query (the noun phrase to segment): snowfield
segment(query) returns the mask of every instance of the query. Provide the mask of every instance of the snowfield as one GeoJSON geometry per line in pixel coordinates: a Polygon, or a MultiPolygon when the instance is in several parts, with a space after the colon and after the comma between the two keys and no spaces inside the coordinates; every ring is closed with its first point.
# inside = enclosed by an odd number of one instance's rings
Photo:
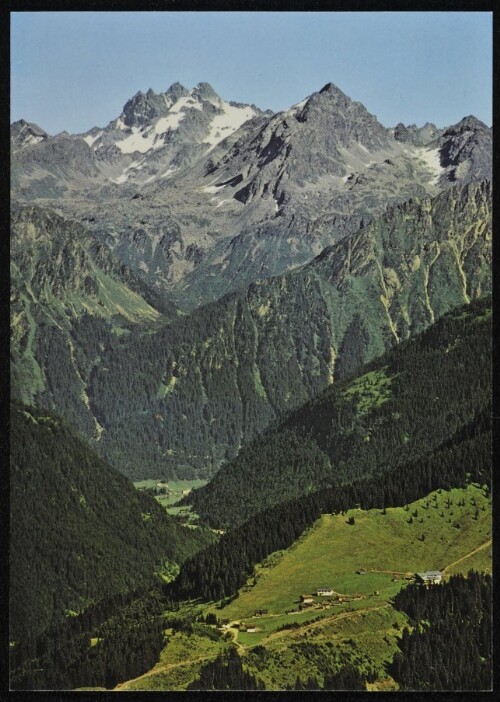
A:
{"type": "Polygon", "coordinates": [[[233,106],[224,101],[221,101],[220,108],[223,110],[223,114],[215,116],[210,125],[208,136],[204,138],[204,143],[208,143],[210,146],[208,150],[210,150],[232,133],[238,129],[247,121],[257,114],[251,107],[239,107],[233,106]]]}
{"type": "Polygon", "coordinates": [[[436,184],[438,179],[445,170],[441,167],[439,150],[438,148],[430,149],[426,148],[416,149],[416,156],[421,159],[430,170],[434,176],[430,182],[432,184],[436,184]]]}
{"type": "Polygon", "coordinates": [[[92,136],[90,135],[83,137],[84,141],[91,147],[101,136],[103,132],[102,131],[102,130],[98,132],[96,136],[92,136]]]}

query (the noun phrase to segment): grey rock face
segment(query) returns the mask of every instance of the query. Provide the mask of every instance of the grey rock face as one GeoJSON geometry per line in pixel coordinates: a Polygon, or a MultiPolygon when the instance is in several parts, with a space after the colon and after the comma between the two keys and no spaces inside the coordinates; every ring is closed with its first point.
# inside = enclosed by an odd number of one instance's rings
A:
{"type": "Polygon", "coordinates": [[[202,100],[206,100],[214,102],[220,101],[220,97],[209,83],[205,82],[201,82],[193,89],[192,93],[194,97],[197,97],[202,100]]]}
{"type": "Polygon", "coordinates": [[[11,140],[13,150],[21,149],[27,146],[36,144],[46,140],[49,136],[45,131],[33,123],[26,122],[26,121],[22,119],[13,123],[10,130],[11,140]]]}
{"type": "Polygon", "coordinates": [[[453,183],[457,181],[468,182],[484,178],[491,179],[492,171],[491,155],[492,151],[492,130],[472,115],[464,118],[457,124],[445,130],[438,141],[441,163],[446,172],[440,180],[453,183]]]}
{"type": "MultiPolygon", "coordinates": [[[[167,99],[167,95],[157,94],[150,89],[146,94],[140,91],[125,104],[120,117],[125,125],[130,127],[135,126],[142,126],[153,120],[165,115],[173,103],[173,98],[167,99]]],[[[185,93],[189,92],[180,86],[185,93]]]]}
{"type": "Polygon", "coordinates": [[[27,200],[44,200],[72,219],[85,220],[92,202],[92,231],[111,247],[122,262],[141,274],[147,281],[187,310],[259,279],[279,274],[318,255],[323,249],[365,225],[387,208],[415,197],[435,196],[443,188],[491,177],[491,131],[473,117],[443,131],[428,123],[422,127],[398,125],[388,130],[358,102],[353,101],[331,83],[288,110],[274,115],[250,106],[223,101],[208,83],[199,83],[192,91],[177,83],[164,93],[140,92],[127,102],[120,116],[103,129],[96,127],[81,136],[60,135],[13,153],[12,179],[14,195],[27,200]]]}
{"type": "Polygon", "coordinates": [[[361,103],[353,101],[330,82],[318,92],[313,94],[307,101],[304,107],[295,116],[297,122],[310,122],[320,128],[322,138],[327,139],[327,143],[346,148],[353,143],[362,143],[367,149],[372,151],[388,145],[389,141],[388,131],[377,120],[375,116],[371,115],[361,103]],[[325,115],[329,116],[325,120],[325,115]]]}
{"type": "MultiPolygon", "coordinates": [[[[39,151],[28,148],[32,142],[36,144],[43,136],[34,133],[24,144],[30,154],[28,160],[36,170],[15,166],[13,183],[16,193],[29,200],[40,196],[53,197],[55,192],[72,196],[75,191],[94,190],[94,198],[103,199],[102,187],[113,190],[113,185],[124,186],[133,183],[141,185],[171,177],[172,173],[190,164],[210,151],[218,142],[232,134],[241,124],[262,112],[255,107],[231,104],[221,99],[209,84],[201,83],[191,91],[176,82],[164,93],[157,94],[151,89],[144,93],[140,91],[126,103],[119,117],[103,128],[95,127],[83,134],[77,135],[62,134],[55,137],[43,137],[51,143],[57,142],[57,149],[66,148],[68,152],[67,173],[60,178],[61,182],[56,185],[50,181],[52,163],[39,151]],[[81,169],[71,156],[73,148],[82,149],[82,140],[89,149],[86,166],[81,169]],[[72,142],[78,142],[79,146],[73,147],[72,142]],[[88,167],[91,160],[93,168],[88,167]]],[[[13,151],[18,147],[20,126],[12,125],[13,151]]]]}
{"type": "Polygon", "coordinates": [[[435,139],[441,135],[444,130],[439,129],[433,124],[427,122],[421,129],[414,124],[406,126],[402,123],[398,123],[394,129],[394,137],[396,141],[414,144],[416,146],[424,146],[429,144],[435,139]]]}

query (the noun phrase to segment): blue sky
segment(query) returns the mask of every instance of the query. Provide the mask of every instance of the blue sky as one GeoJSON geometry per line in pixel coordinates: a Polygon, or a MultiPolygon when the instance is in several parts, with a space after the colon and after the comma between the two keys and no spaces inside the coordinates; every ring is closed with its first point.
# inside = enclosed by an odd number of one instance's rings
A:
{"type": "Polygon", "coordinates": [[[224,99],[245,102],[277,111],[291,106],[331,81],[352,98],[361,102],[388,128],[399,122],[421,124],[430,121],[443,128],[472,113],[491,126],[492,78],[492,13],[476,12],[324,12],[320,13],[264,12],[32,12],[11,14],[11,118],[32,121],[53,134],[63,130],[74,133],[105,125],[120,114],[124,102],[139,90],[165,91],[176,80],[189,88],[207,80],[224,99]]]}

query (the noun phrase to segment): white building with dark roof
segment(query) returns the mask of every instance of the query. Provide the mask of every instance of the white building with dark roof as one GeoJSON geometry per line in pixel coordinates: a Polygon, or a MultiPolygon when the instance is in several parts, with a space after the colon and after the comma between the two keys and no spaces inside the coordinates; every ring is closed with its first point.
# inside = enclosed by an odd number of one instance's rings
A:
{"type": "Polygon", "coordinates": [[[323,587],[321,588],[317,588],[317,596],[332,596],[333,594],[333,588],[323,587]]]}
{"type": "Polygon", "coordinates": [[[424,572],[420,572],[415,575],[417,582],[428,585],[441,583],[442,579],[442,575],[441,571],[426,571],[424,572]]]}

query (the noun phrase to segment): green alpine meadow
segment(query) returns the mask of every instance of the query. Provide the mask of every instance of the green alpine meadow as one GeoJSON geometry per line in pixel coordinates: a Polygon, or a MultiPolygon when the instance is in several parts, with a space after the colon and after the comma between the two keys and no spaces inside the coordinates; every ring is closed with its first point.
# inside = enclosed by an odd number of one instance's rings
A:
{"type": "Polygon", "coordinates": [[[236,13],[137,12],[133,13],[12,12],[12,86],[10,248],[10,519],[8,620],[9,692],[98,692],[235,693],[295,692],[470,693],[480,698],[493,690],[493,375],[492,132],[486,107],[473,96],[492,93],[478,62],[489,53],[488,12],[258,12],[236,13]],[[325,69],[347,88],[321,83],[325,69]],[[216,82],[191,84],[192,69],[216,82]],[[434,70],[415,50],[424,41],[434,70]]]}

